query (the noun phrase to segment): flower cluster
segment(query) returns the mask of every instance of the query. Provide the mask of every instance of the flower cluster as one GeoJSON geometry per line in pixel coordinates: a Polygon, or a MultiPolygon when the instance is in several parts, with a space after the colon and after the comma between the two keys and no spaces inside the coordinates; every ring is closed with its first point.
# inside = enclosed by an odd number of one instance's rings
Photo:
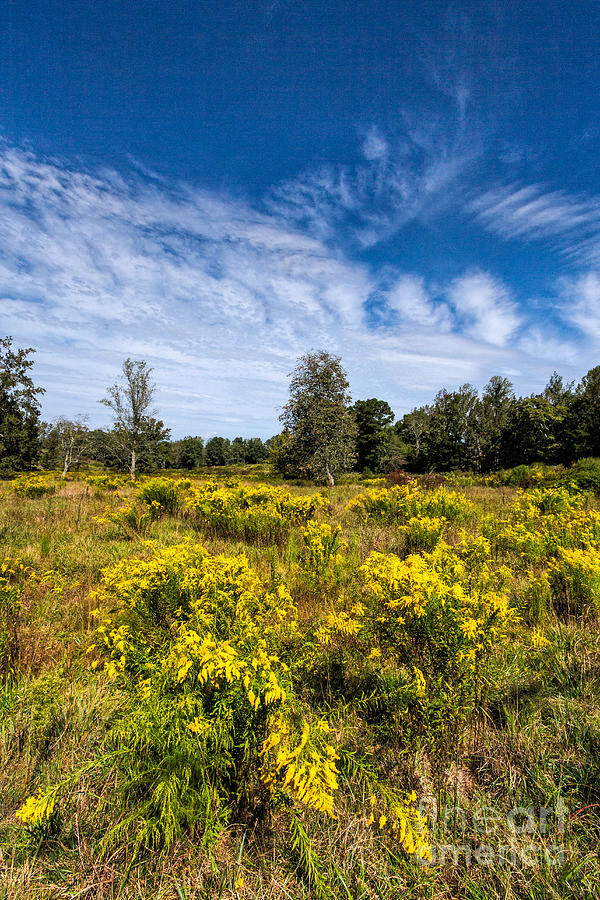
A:
{"type": "MultiPolygon", "coordinates": [[[[267,590],[245,556],[209,555],[202,546],[187,542],[161,549],[152,548],[148,558],[122,561],[104,572],[104,584],[96,596],[101,608],[114,610],[110,613],[99,612],[98,647],[106,656],[106,671],[125,700],[120,720],[113,731],[113,741],[144,756],[148,795],[151,799],[168,755],[175,746],[186,776],[171,798],[176,810],[170,819],[179,824],[189,819],[190,806],[215,815],[214,828],[225,819],[236,803],[263,789],[285,795],[292,803],[300,803],[331,813],[336,782],[335,750],[325,739],[326,723],[308,724],[294,690],[293,672],[280,651],[298,631],[297,610],[287,589],[281,584],[267,590]]],[[[160,808],[160,793],[150,805],[160,808]]]]}
{"type": "Polygon", "coordinates": [[[406,525],[400,526],[400,531],[405,535],[408,551],[424,550],[431,551],[441,539],[447,524],[446,517],[419,516],[410,518],[406,525]]]}
{"type": "Polygon", "coordinates": [[[16,812],[15,815],[22,823],[34,826],[40,826],[49,820],[55,811],[56,797],[54,793],[45,793],[39,788],[37,795],[30,796],[16,812]]]}
{"type": "Polygon", "coordinates": [[[413,854],[420,860],[431,860],[431,847],[426,819],[414,805],[417,798],[415,793],[411,792],[408,796],[399,798],[392,796],[379,796],[379,801],[374,794],[370,799],[371,813],[368,820],[368,824],[385,833],[395,842],[399,844],[409,854],[413,854]]]}
{"type": "MultiPolygon", "coordinates": [[[[180,488],[180,482],[166,477],[157,477],[143,480],[139,485],[137,491],[138,498],[149,507],[159,510],[162,513],[174,513],[179,505],[180,498],[179,494],[180,488]]],[[[187,485],[190,480],[186,480],[187,485]]]]}
{"type": "Polygon", "coordinates": [[[127,501],[116,509],[107,506],[102,515],[94,517],[94,521],[100,524],[113,524],[126,533],[145,534],[153,521],[161,515],[164,510],[160,503],[153,500],[149,503],[143,505],[140,509],[133,501],[127,501]]]}
{"type": "Polygon", "coordinates": [[[109,490],[117,490],[125,486],[129,480],[126,476],[118,474],[86,474],[82,477],[86,483],[97,488],[105,488],[109,490]]]}
{"type": "Polygon", "coordinates": [[[425,516],[430,517],[442,517],[448,521],[457,521],[465,517],[472,509],[472,505],[461,493],[440,487],[432,491],[425,491],[414,481],[405,484],[379,489],[371,488],[353,498],[347,505],[347,510],[355,513],[359,518],[382,525],[408,522],[412,518],[425,516]]]}
{"type": "Polygon", "coordinates": [[[342,537],[342,531],[339,525],[333,528],[329,523],[320,523],[309,521],[303,533],[304,549],[299,561],[300,570],[303,576],[314,589],[324,589],[334,580],[340,578],[345,554],[348,549],[348,544],[342,537]]]}
{"type": "Polygon", "coordinates": [[[328,507],[328,500],[319,493],[308,496],[295,496],[283,488],[266,485],[252,486],[230,482],[223,484],[216,481],[210,481],[191,490],[187,503],[206,527],[219,534],[236,536],[265,543],[272,543],[282,540],[294,525],[305,524],[320,508],[328,507]]]}
{"type": "Polygon", "coordinates": [[[24,497],[33,498],[41,496],[48,493],[53,493],[55,490],[55,486],[49,478],[40,474],[23,474],[14,478],[11,484],[12,490],[16,495],[24,497]]]}
{"type": "Polygon", "coordinates": [[[519,491],[516,500],[505,519],[499,519],[489,516],[483,520],[483,533],[492,540],[498,552],[514,554],[527,565],[531,562],[542,562],[555,556],[561,547],[587,548],[600,546],[600,514],[595,510],[587,508],[588,498],[584,493],[570,493],[564,488],[535,489],[519,491]]]}
{"type": "Polygon", "coordinates": [[[333,815],[334,795],[338,787],[336,760],[339,758],[333,747],[327,742],[329,737],[329,725],[324,719],[311,724],[304,722],[299,743],[292,739],[289,720],[279,714],[270,724],[270,733],[263,743],[261,753],[263,761],[262,778],[269,789],[291,793],[296,800],[323,812],[333,815]]]}
{"type": "Polygon", "coordinates": [[[397,555],[373,552],[359,570],[362,587],[360,601],[348,602],[343,596],[337,607],[328,614],[316,632],[316,638],[324,646],[336,641],[339,651],[348,646],[364,660],[376,660],[403,674],[398,682],[398,710],[412,708],[417,711],[422,726],[433,708],[443,697],[447,710],[435,713],[440,722],[456,706],[457,715],[472,713],[483,692],[485,670],[492,648],[509,636],[511,624],[518,618],[505,590],[506,570],[491,565],[489,543],[482,537],[471,539],[464,536],[456,550],[441,541],[433,551],[400,559],[397,555]]]}
{"type": "Polygon", "coordinates": [[[557,557],[550,563],[550,583],[555,606],[572,616],[598,615],[600,611],[600,551],[596,549],[571,549],[560,547],[557,550],[557,557]]]}

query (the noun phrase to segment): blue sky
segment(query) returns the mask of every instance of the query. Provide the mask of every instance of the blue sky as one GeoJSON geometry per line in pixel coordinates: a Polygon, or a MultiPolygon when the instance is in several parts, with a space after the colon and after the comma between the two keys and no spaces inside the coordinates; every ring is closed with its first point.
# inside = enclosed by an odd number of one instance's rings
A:
{"type": "Polygon", "coordinates": [[[481,388],[493,373],[508,376],[523,394],[543,387],[553,369],[577,379],[600,360],[600,53],[600,4],[545,2],[462,3],[418,2],[251,2],[14,0],[3,10],[3,53],[0,58],[0,332],[36,349],[36,381],[46,388],[43,416],[88,414],[91,424],[108,424],[108,411],[97,403],[127,356],[146,359],[154,369],[158,410],[174,434],[270,435],[278,430],[277,415],[287,396],[288,375],[301,353],[322,347],[342,356],[355,399],[376,396],[388,400],[398,415],[431,399],[437,389],[471,382],[481,388]]]}

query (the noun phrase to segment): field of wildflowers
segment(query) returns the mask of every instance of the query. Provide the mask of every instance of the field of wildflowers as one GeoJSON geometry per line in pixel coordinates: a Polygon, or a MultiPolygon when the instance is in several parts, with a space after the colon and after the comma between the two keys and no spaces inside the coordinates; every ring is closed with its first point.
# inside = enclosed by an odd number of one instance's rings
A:
{"type": "Polygon", "coordinates": [[[359,483],[323,490],[235,479],[229,471],[221,477],[143,477],[133,486],[120,476],[97,474],[19,476],[0,484],[0,899],[85,897],[175,900],[216,897],[367,898],[590,898],[599,896],[600,778],[600,506],[597,497],[574,484],[524,488],[498,483],[359,483]]]}

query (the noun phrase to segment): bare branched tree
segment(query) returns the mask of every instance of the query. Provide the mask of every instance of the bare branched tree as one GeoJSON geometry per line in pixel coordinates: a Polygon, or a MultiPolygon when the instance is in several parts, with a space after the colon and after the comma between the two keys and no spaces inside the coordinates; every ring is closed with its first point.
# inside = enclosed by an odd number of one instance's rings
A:
{"type": "Polygon", "coordinates": [[[144,360],[135,361],[128,357],[123,363],[121,380],[107,389],[107,396],[99,401],[113,411],[114,419],[114,437],[116,443],[127,457],[131,479],[135,481],[136,464],[150,437],[154,435],[156,429],[155,410],[151,407],[156,388],[151,378],[152,370],[144,360]]]}
{"type": "Polygon", "coordinates": [[[89,440],[89,429],[87,423],[88,416],[80,416],[73,420],[62,417],[58,418],[50,430],[50,437],[54,437],[60,457],[62,466],[62,478],[64,480],[70,468],[78,464],[83,454],[88,450],[89,440]]]}

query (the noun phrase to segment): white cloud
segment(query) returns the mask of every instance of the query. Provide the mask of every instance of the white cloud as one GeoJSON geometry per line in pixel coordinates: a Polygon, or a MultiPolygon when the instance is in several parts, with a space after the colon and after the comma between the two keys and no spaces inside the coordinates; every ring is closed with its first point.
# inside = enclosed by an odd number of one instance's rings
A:
{"type": "Polygon", "coordinates": [[[488,273],[481,271],[473,271],[455,280],[447,291],[448,297],[459,317],[463,319],[465,332],[474,338],[495,345],[504,346],[519,326],[521,321],[514,303],[506,287],[488,273]]]}
{"type": "Polygon", "coordinates": [[[531,358],[550,361],[555,370],[561,370],[565,366],[573,366],[577,361],[578,349],[574,343],[548,331],[544,331],[539,327],[533,326],[522,337],[519,342],[519,346],[524,353],[531,358]]]}
{"type": "Polygon", "coordinates": [[[416,275],[406,274],[400,276],[385,293],[385,299],[389,307],[398,312],[402,317],[422,326],[439,328],[442,332],[451,328],[451,315],[445,303],[435,303],[425,286],[424,279],[416,275]]]}
{"type": "Polygon", "coordinates": [[[458,197],[461,182],[483,150],[479,141],[463,133],[461,124],[457,135],[455,117],[449,121],[412,121],[405,113],[402,130],[392,140],[373,127],[367,133],[362,145],[363,160],[358,165],[326,165],[288,180],[275,187],[267,201],[267,208],[288,225],[298,226],[324,241],[332,241],[338,238],[341,230],[359,247],[370,247],[391,237],[408,223],[417,220],[424,221],[447,210],[458,197]]]}
{"type": "MultiPolygon", "coordinates": [[[[155,369],[160,415],[175,433],[270,434],[278,428],[277,413],[287,396],[287,376],[302,352],[323,347],[342,356],[356,397],[380,395],[398,412],[428,401],[442,384],[485,383],[493,372],[518,369],[525,380],[538,364],[507,343],[520,321],[507,291],[489,275],[473,272],[453,283],[449,291],[458,319],[419,276],[372,270],[298,224],[303,212],[310,218],[314,207],[297,191],[298,217],[280,209],[266,212],[244,202],[182,184],[174,186],[146,174],[125,178],[111,171],[92,174],[9,147],[0,148],[0,332],[13,335],[18,346],[37,347],[35,380],[46,388],[44,417],[89,413],[92,424],[107,422],[107,411],[97,404],[127,356],[146,359],[155,369]],[[398,318],[387,327],[368,328],[368,297],[381,296],[398,318]]],[[[321,187],[332,210],[323,217],[333,234],[336,218],[361,211],[361,199],[375,192],[362,223],[378,234],[387,226],[385,210],[377,221],[377,198],[384,190],[386,168],[375,166],[345,182],[341,173],[322,175],[321,187]]],[[[408,206],[427,189],[421,177],[413,192],[409,171],[392,170],[398,198],[405,191],[408,206]]]]}
{"type": "Polygon", "coordinates": [[[362,151],[365,158],[370,161],[385,159],[388,155],[390,147],[387,141],[380,131],[373,126],[368,131],[362,145],[362,151]]]}
{"type": "Polygon", "coordinates": [[[596,271],[591,271],[574,278],[563,278],[559,284],[561,297],[563,319],[577,328],[594,343],[600,343],[600,276],[596,271]]]}
{"type": "Polygon", "coordinates": [[[512,185],[499,187],[486,191],[467,204],[467,208],[486,229],[508,240],[549,240],[563,255],[580,262],[594,263],[600,261],[600,198],[596,196],[574,195],[562,190],[549,191],[537,184],[520,187],[512,185]]]}

